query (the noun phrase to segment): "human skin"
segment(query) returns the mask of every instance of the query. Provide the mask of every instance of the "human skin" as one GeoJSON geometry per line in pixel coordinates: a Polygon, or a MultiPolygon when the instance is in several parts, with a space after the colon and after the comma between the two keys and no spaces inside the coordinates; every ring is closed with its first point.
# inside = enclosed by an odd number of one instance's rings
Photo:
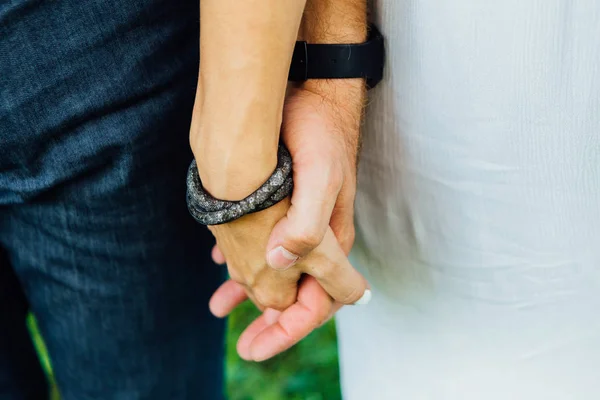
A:
{"type": "Polygon", "coordinates": [[[201,68],[190,138],[203,184],[213,196],[228,200],[239,200],[258,188],[274,169],[280,132],[294,159],[295,188],[292,197],[268,209],[226,224],[210,228],[217,240],[218,248],[213,254],[219,262],[226,258],[232,280],[225,283],[213,296],[210,309],[218,316],[224,316],[249,296],[265,313],[242,334],[237,348],[243,357],[258,360],[265,359],[287,348],[325,321],[342,303],[353,304],[366,294],[367,283],[351,266],[346,257],[354,239],[353,212],[360,117],[364,98],[363,80],[310,81],[286,91],[289,63],[296,36],[313,43],[356,43],[364,41],[366,34],[366,6],[364,1],[349,0],[269,2],[242,2],[208,0],[201,4],[201,68]]]}

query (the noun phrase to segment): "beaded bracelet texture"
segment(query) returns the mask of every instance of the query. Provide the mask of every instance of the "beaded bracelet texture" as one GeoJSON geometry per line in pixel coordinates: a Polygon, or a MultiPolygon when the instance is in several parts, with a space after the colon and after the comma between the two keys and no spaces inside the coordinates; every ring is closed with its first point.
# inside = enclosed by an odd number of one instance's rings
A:
{"type": "Polygon", "coordinates": [[[278,149],[278,160],[276,169],[263,185],[244,199],[239,201],[227,201],[214,198],[202,186],[195,160],[191,164],[188,170],[187,181],[187,193],[186,198],[189,212],[196,221],[204,225],[219,225],[235,220],[247,214],[263,210],[272,206],[291,194],[293,187],[292,161],[290,153],[281,143],[278,149]]]}

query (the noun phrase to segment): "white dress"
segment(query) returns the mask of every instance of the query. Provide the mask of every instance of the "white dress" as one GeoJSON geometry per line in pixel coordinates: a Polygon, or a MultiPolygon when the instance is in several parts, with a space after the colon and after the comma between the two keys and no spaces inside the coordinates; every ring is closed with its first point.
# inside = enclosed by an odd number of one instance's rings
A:
{"type": "Polygon", "coordinates": [[[343,395],[345,400],[491,399],[600,400],[600,0],[380,0],[374,2],[374,18],[386,38],[388,55],[385,80],[372,92],[365,125],[357,202],[358,239],[351,260],[368,278],[373,288],[373,300],[368,306],[344,307],[338,318],[343,395]]]}

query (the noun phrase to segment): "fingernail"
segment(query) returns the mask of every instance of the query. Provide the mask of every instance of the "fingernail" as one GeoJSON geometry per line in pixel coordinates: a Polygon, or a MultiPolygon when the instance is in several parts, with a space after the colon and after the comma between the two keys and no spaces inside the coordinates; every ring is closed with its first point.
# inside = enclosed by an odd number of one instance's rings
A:
{"type": "Polygon", "coordinates": [[[280,270],[284,270],[292,266],[297,261],[299,257],[288,251],[281,246],[280,246],[268,252],[267,259],[268,264],[273,268],[280,270]]]}
{"type": "Polygon", "coordinates": [[[372,297],[372,295],[371,290],[367,289],[366,289],[362,297],[353,304],[356,305],[365,305],[369,303],[372,297]]]}

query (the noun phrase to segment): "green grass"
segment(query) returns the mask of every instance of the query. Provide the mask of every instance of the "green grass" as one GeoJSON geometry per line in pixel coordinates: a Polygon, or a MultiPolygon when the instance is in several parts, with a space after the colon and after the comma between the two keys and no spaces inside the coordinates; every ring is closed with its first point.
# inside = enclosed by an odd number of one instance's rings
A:
{"type": "Polygon", "coordinates": [[[54,384],[51,365],[47,353],[46,347],[41,336],[39,334],[35,320],[31,314],[27,317],[27,324],[32,335],[33,341],[36,348],[40,357],[40,360],[45,371],[48,376],[51,387],[50,386],[51,393],[50,400],[59,400],[60,398],[57,388],[54,384]]]}
{"type": "MultiPolygon", "coordinates": [[[[226,390],[229,400],[340,400],[338,360],[335,327],[332,321],[314,332],[292,349],[272,359],[262,363],[252,363],[241,360],[236,353],[235,346],[241,332],[259,313],[248,301],[236,310],[230,318],[227,335],[226,374],[226,390]]],[[[28,322],[43,365],[53,382],[50,362],[43,341],[38,332],[34,319],[30,317],[28,322]]],[[[52,384],[52,400],[60,400],[56,387],[52,384]]]]}
{"type": "Polygon", "coordinates": [[[340,399],[338,360],[335,326],[332,321],[314,332],[292,349],[270,360],[260,363],[251,363],[241,360],[236,353],[235,346],[240,333],[259,313],[248,301],[234,313],[230,319],[227,337],[227,357],[226,361],[227,391],[230,400],[249,400],[253,399],[268,400],[335,400],[340,399]]]}

